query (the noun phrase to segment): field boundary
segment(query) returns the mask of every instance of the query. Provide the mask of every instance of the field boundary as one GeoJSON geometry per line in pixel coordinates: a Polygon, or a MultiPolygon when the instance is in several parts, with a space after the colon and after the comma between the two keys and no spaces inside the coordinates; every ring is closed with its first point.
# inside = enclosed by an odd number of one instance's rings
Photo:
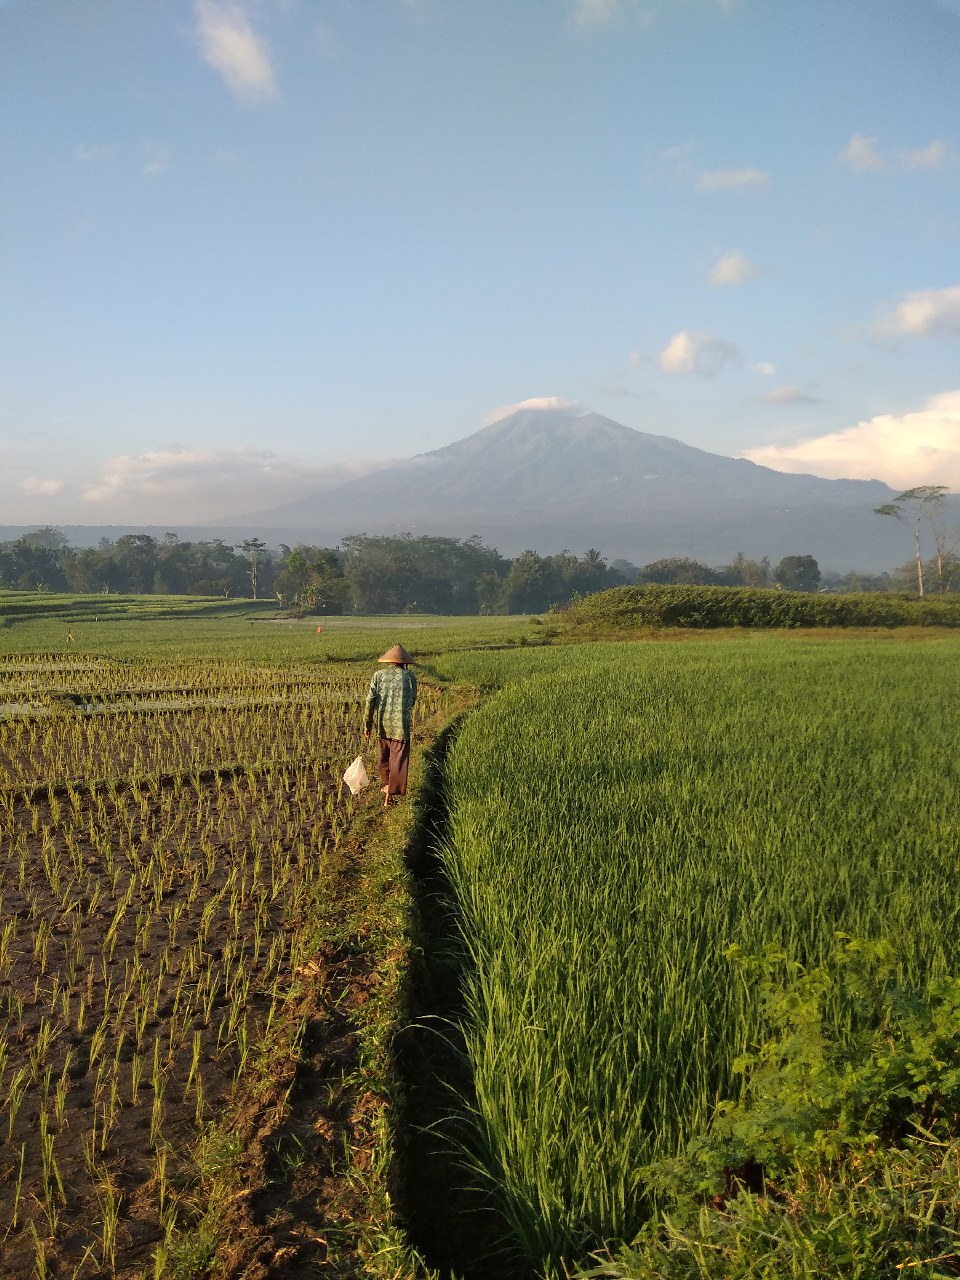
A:
{"type": "Polygon", "coordinates": [[[411,879],[411,902],[414,945],[404,982],[405,1025],[396,1040],[393,1069],[397,1101],[390,1114],[392,1162],[398,1214],[409,1256],[426,1269],[416,1274],[473,1280],[520,1280],[528,1274],[503,1246],[510,1233],[489,1195],[479,1188],[470,1171],[472,1076],[460,1027],[463,1012],[463,980],[471,965],[458,927],[459,912],[440,857],[448,828],[447,757],[476,704],[449,720],[424,758],[424,773],[405,855],[411,879]]]}
{"type": "Polygon", "coordinates": [[[378,789],[370,789],[339,852],[334,896],[320,904],[314,923],[316,965],[307,964],[299,977],[303,991],[293,1003],[271,1059],[237,1116],[246,1143],[243,1170],[221,1225],[216,1265],[235,1280],[260,1280],[306,1265],[334,1277],[372,1277],[393,1280],[435,1280],[436,1275],[407,1239],[402,1151],[406,1145],[406,1097],[396,1061],[411,1018],[409,973],[422,945],[409,852],[423,841],[438,756],[475,697],[466,692],[451,721],[423,727],[412,766],[410,802],[383,812],[378,789]],[[319,1201],[313,1221],[283,1221],[290,1191],[285,1172],[319,1130],[325,1130],[329,1167],[313,1178],[319,1201]],[[310,1026],[326,1024],[318,1046],[311,1041],[310,1026]],[[337,1028],[331,1055],[330,1024],[337,1028]]]}

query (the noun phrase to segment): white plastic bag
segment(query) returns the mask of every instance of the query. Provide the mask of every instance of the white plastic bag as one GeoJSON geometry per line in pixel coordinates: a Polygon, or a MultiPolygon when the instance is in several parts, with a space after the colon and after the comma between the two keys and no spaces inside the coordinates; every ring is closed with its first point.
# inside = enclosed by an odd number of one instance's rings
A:
{"type": "Polygon", "coordinates": [[[350,790],[352,795],[356,795],[369,784],[370,780],[366,771],[362,754],[358,755],[351,763],[343,774],[343,780],[350,790]]]}

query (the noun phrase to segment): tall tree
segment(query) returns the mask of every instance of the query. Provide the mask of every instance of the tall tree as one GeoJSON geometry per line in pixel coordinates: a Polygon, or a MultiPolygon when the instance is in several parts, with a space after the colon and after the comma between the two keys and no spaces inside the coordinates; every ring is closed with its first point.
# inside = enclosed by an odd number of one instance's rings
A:
{"type": "Polygon", "coordinates": [[[248,556],[250,564],[250,578],[253,600],[258,599],[258,572],[262,553],[266,548],[266,543],[258,538],[254,537],[243,540],[239,548],[248,556]]]}
{"type": "Polygon", "coordinates": [[[26,533],[22,535],[20,540],[24,546],[36,550],[47,550],[59,552],[66,548],[68,544],[68,540],[65,534],[58,528],[47,525],[26,533]]]}
{"type": "Polygon", "coordinates": [[[945,495],[950,491],[947,485],[920,485],[902,492],[892,502],[873,508],[876,514],[895,518],[906,527],[911,528],[914,537],[917,586],[918,595],[924,596],[924,574],[921,544],[922,522],[926,519],[934,523],[941,509],[945,495]]]}
{"type": "Polygon", "coordinates": [[[770,586],[771,582],[772,572],[769,559],[765,557],[759,561],[748,559],[742,552],[738,552],[735,558],[724,570],[724,576],[731,584],[744,586],[765,588],[770,586]]]}
{"type": "Polygon", "coordinates": [[[150,535],[132,533],[120,536],[113,545],[112,558],[120,573],[124,585],[119,589],[145,594],[153,592],[155,588],[155,577],[157,569],[158,542],[150,535]]]}
{"type": "Polygon", "coordinates": [[[821,575],[819,565],[815,558],[809,555],[794,555],[785,557],[781,560],[774,571],[775,580],[782,587],[789,590],[804,591],[816,591],[820,583],[821,575]]]}
{"type": "Polygon", "coordinates": [[[718,576],[709,566],[688,557],[667,557],[644,565],[643,573],[644,580],[651,583],[685,585],[715,585],[718,581],[718,576]]]}

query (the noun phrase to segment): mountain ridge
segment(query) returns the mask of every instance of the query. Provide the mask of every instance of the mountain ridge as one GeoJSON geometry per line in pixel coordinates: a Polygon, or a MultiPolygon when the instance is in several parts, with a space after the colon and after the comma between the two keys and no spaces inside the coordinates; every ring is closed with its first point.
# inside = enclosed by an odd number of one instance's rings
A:
{"type": "Polygon", "coordinates": [[[605,554],[645,563],[665,555],[683,554],[717,564],[742,551],[748,555],[814,554],[825,567],[878,569],[905,561],[910,551],[873,509],[896,496],[881,480],[828,480],[817,476],[778,472],[745,459],[711,453],[666,436],[642,432],[586,409],[519,409],[459,440],[319,493],[257,513],[217,521],[211,528],[255,523],[260,527],[302,531],[301,541],[336,542],[346,533],[393,534],[404,532],[454,536],[478,534],[510,555],[528,546],[547,554],[577,544],[598,546],[605,554]]]}

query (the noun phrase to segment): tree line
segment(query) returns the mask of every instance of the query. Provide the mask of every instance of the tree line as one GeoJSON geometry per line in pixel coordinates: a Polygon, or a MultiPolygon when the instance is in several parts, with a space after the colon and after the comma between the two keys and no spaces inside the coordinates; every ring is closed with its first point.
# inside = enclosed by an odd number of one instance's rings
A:
{"type": "Polygon", "coordinates": [[[892,575],[822,575],[816,559],[809,555],[786,556],[774,566],[768,559],[752,560],[739,553],[729,565],[713,567],[686,557],[661,558],[641,566],[620,558],[610,562],[594,547],[579,555],[566,551],[547,556],[528,549],[510,559],[477,537],[463,539],[437,536],[349,536],[336,547],[300,545],[270,549],[261,539],[249,538],[234,546],[221,540],[187,541],[170,532],[160,539],[134,532],[89,548],[73,548],[61,531],[47,526],[0,545],[0,587],[54,592],[195,595],[275,600],[279,608],[301,613],[391,613],[492,614],[539,613],[608,587],[649,583],[669,585],[765,587],[813,591],[915,590],[915,565],[892,575]]]}

